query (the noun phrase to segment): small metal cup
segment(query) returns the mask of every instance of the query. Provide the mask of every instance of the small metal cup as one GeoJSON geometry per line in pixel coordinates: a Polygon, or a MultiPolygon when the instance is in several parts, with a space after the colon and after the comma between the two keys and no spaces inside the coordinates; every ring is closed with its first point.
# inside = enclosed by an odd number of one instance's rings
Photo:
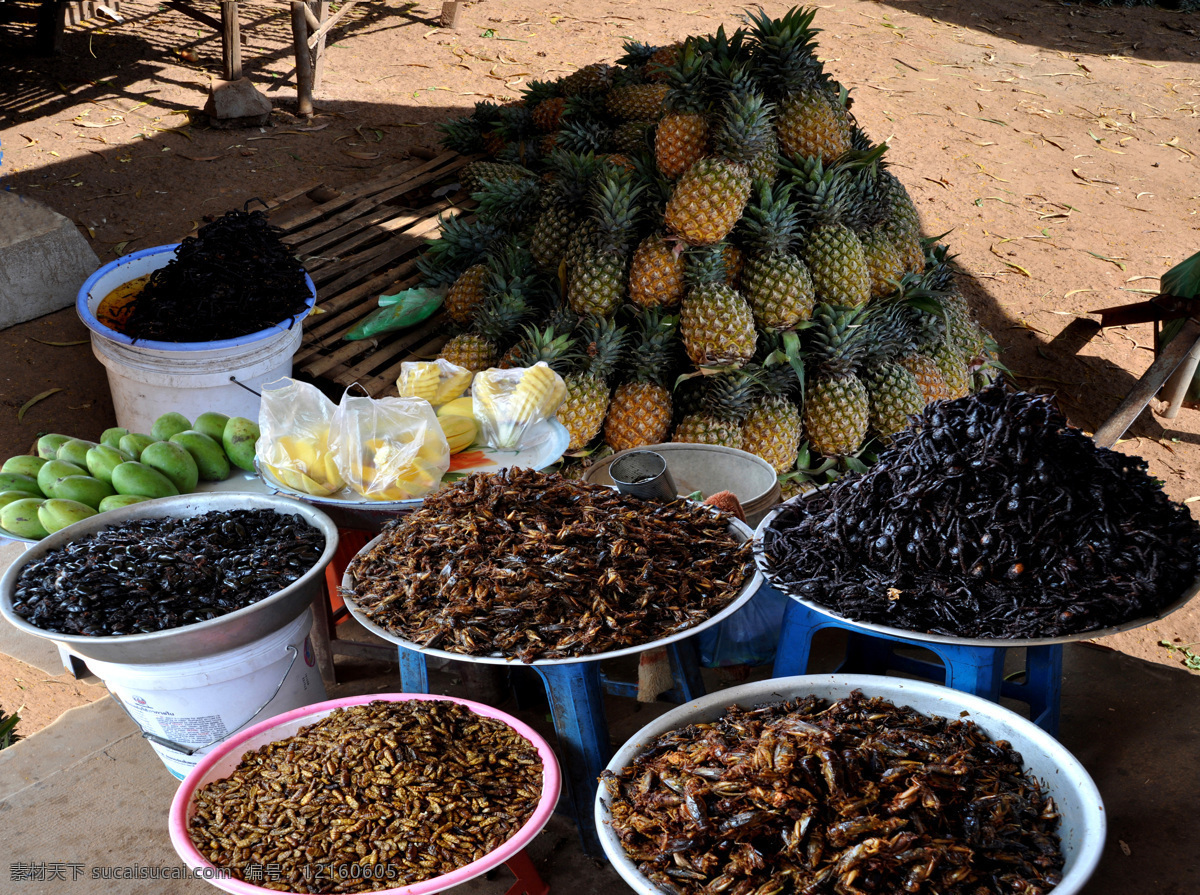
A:
{"type": "Polygon", "coordinates": [[[609,466],[609,474],[620,493],[651,500],[675,501],[678,496],[677,488],[670,474],[666,461],[663,456],[653,451],[640,450],[629,452],[616,460],[609,466]]]}

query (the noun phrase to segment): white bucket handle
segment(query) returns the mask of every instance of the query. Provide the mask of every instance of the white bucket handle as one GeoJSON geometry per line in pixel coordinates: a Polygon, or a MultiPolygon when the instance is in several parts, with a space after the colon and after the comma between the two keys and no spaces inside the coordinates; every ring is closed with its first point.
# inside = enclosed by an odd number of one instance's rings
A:
{"type": "Polygon", "coordinates": [[[138,727],[143,738],[169,749],[190,756],[227,738],[250,723],[264,710],[280,691],[299,654],[296,646],[288,644],[286,648],[291,654],[291,660],[275,689],[265,702],[245,721],[232,730],[201,746],[188,747],[147,731],[140,724],[133,716],[118,695],[110,690],[110,694],[126,714],[138,727]]]}

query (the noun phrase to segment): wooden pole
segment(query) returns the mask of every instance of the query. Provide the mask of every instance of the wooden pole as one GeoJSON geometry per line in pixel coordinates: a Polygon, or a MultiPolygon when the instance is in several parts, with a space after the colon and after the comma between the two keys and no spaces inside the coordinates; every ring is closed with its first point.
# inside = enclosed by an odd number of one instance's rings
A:
{"type": "Polygon", "coordinates": [[[1151,366],[1138,381],[1114,413],[1095,433],[1094,440],[1097,445],[1110,448],[1121,437],[1167,380],[1176,370],[1200,340],[1200,321],[1189,317],[1180,332],[1165,347],[1151,366]]]}
{"type": "Polygon", "coordinates": [[[302,0],[292,0],[292,27],[296,60],[297,98],[297,106],[298,114],[309,117],[313,114],[313,105],[312,94],[313,88],[312,61],[308,44],[308,27],[306,15],[306,3],[302,0]]]}
{"type": "Polygon", "coordinates": [[[223,77],[225,81],[234,81],[243,78],[240,42],[239,3],[235,0],[224,0],[221,4],[221,17],[223,48],[223,77]]]}
{"type": "Polygon", "coordinates": [[[65,21],[67,13],[67,4],[58,0],[43,0],[38,10],[38,17],[35,32],[36,51],[40,55],[53,55],[60,52],[65,28],[65,21]]]}
{"type": "Polygon", "coordinates": [[[1191,385],[1197,369],[1200,365],[1200,341],[1197,341],[1163,387],[1162,398],[1167,404],[1167,409],[1160,415],[1165,419],[1174,419],[1181,408],[1187,392],[1191,385]]]}
{"type": "Polygon", "coordinates": [[[326,32],[320,28],[328,18],[330,4],[325,0],[316,0],[315,5],[318,24],[315,29],[317,36],[317,43],[313,53],[313,91],[320,91],[322,82],[323,64],[326,45],[326,32]]]}

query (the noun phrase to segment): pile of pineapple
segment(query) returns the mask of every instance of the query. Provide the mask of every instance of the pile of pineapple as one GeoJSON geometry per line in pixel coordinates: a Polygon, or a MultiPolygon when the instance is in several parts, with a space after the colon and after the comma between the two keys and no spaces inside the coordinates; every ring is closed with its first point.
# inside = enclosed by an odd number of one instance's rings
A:
{"type": "Polygon", "coordinates": [[[445,310],[462,331],[448,341],[439,357],[470,370],[545,362],[565,378],[568,396],[558,415],[571,434],[570,451],[580,455],[607,445],[616,450],[672,440],[725,445],[756,453],[783,474],[825,458],[824,467],[859,455],[873,439],[887,440],[929,401],[964,395],[991,371],[995,349],[955,286],[944,247],[920,236],[918,214],[905,189],[851,115],[847,92],[831,79],[815,56],[814,9],[795,9],[780,18],[750,12],[747,27],[657,48],[629,42],[617,65],[592,64],[554,82],[530,82],[524,99],[501,106],[480,102],[472,115],[443,125],[446,147],[491,158],[467,165],[463,177],[479,204],[474,218],[449,218],[418,264],[429,287],[448,287],[445,310]]]}

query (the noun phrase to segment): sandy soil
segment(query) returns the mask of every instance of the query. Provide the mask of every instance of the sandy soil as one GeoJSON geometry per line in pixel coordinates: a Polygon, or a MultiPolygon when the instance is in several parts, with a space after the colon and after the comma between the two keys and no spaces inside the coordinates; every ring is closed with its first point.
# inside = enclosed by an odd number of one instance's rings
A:
{"type": "MultiPolygon", "coordinates": [[[[889,159],[921,209],[927,234],[946,233],[978,315],[1005,348],[1003,360],[1023,389],[1054,394],[1072,421],[1090,432],[1103,422],[1154,358],[1151,324],[1098,331],[1095,309],[1143,300],[1157,291],[1157,276],[1196,251],[1200,192],[1195,154],[1200,152],[1200,17],[1154,9],[1106,9],[1041,0],[843,0],[819,6],[820,56],[855,98],[854,113],[875,140],[890,142],[889,159]]],[[[513,99],[528,80],[558,77],[587,62],[615,60],[626,37],[660,44],[739,21],[724,3],[650,4],[634,0],[483,0],[466,4],[458,31],[436,27],[440,1],[360,3],[330,36],[325,77],[311,121],[295,117],[287,9],[274,4],[242,4],[245,73],[277,104],[272,126],[248,131],[214,131],[188,114],[204,105],[210,78],[220,74],[220,43],[213,31],[164,6],[133,0],[121,4],[124,26],[100,20],[71,28],[59,58],[30,57],[29,2],[0,5],[0,55],[0,137],[3,185],[42,201],[76,221],[101,259],[180,239],[205,217],[314,179],[341,187],[437,142],[436,122],[466,113],[477,99],[513,99]]],[[[47,346],[87,337],[68,310],[2,333],[2,455],[25,451],[39,432],[61,430],[93,439],[112,419],[101,371],[86,345],[47,346]],[[19,425],[15,412],[29,397],[54,386],[65,390],[31,408],[19,425]]],[[[1186,409],[1172,421],[1145,412],[1118,448],[1143,456],[1174,500],[1199,498],[1200,414],[1186,409]]],[[[1103,643],[1148,661],[1177,663],[1158,640],[1200,641],[1200,606],[1103,643]]],[[[788,3],[766,2],[768,12],[782,14],[788,3]]]]}

